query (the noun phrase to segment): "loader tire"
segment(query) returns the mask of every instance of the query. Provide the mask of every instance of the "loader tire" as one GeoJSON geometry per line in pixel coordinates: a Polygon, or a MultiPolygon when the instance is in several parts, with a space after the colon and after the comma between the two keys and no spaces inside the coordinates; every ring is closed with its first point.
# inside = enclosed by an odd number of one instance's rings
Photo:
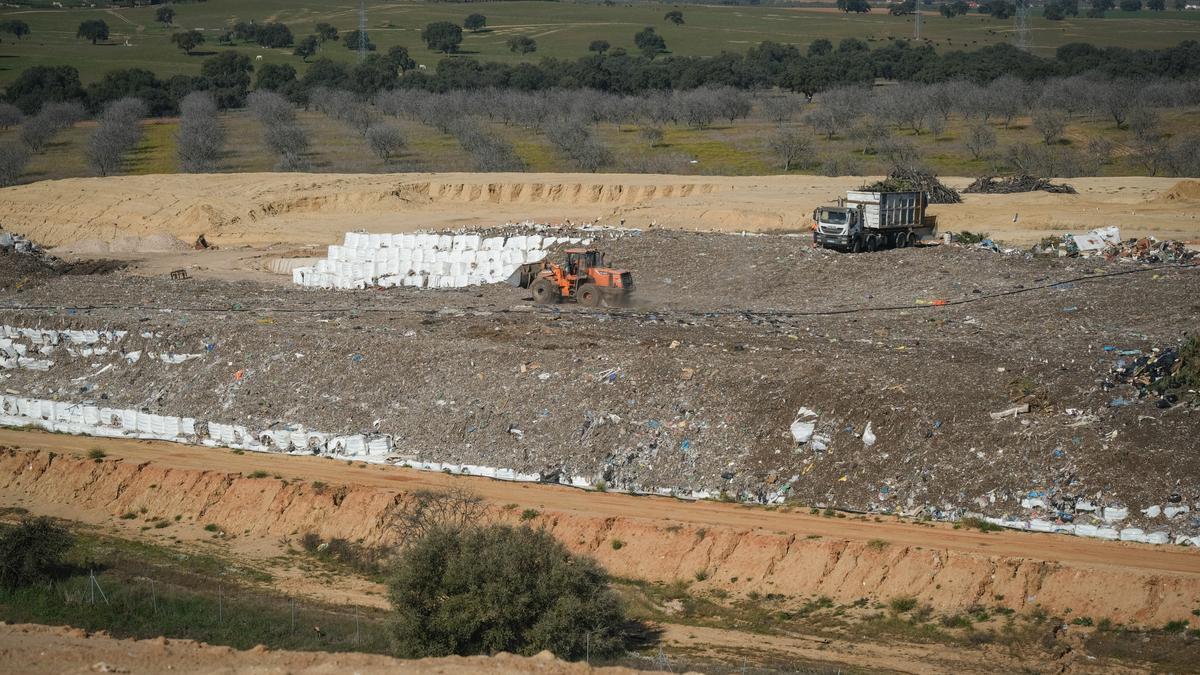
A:
{"type": "Polygon", "coordinates": [[[589,307],[598,307],[601,303],[601,297],[598,287],[593,283],[584,283],[578,287],[576,294],[577,300],[581,305],[589,307]]]}
{"type": "Polygon", "coordinates": [[[558,289],[554,283],[547,279],[539,279],[532,284],[531,290],[535,304],[554,304],[560,301],[560,294],[558,289]]]}

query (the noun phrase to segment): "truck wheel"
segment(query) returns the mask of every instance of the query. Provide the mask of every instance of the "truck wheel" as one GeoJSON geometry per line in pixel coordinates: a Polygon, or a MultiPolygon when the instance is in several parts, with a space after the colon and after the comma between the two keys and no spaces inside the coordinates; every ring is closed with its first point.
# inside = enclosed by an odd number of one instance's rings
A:
{"type": "Polygon", "coordinates": [[[861,253],[863,250],[863,241],[861,237],[854,237],[851,241],[850,248],[850,252],[855,253],[861,253]]]}
{"type": "Polygon", "coordinates": [[[538,304],[553,304],[559,302],[560,298],[559,292],[555,284],[547,279],[539,279],[531,286],[534,302],[538,304]]]}
{"type": "Polygon", "coordinates": [[[906,245],[910,247],[914,247],[918,246],[920,240],[920,236],[915,232],[908,232],[908,240],[906,245]]]}
{"type": "Polygon", "coordinates": [[[588,307],[598,307],[601,302],[601,297],[598,289],[595,284],[589,282],[579,286],[576,292],[576,296],[579,303],[588,307]]]}
{"type": "Polygon", "coordinates": [[[895,247],[900,248],[904,248],[908,246],[908,237],[907,233],[903,232],[899,232],[894,235],[895,247]]]}

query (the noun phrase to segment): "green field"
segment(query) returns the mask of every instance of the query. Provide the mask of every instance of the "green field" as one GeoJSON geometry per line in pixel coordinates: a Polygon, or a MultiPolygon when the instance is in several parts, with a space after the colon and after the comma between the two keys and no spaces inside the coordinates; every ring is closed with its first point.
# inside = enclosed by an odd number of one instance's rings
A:
{"type": "MultiPolygon", "coordinates": [[[[426,50],[419,37],[420,29],[432,21],[448,20],[458,23],[472,11],[488,16],[488,29],[466,34],[462,47],[465,56],[508,62],[552,57],[573,58],[586,54],[589,42],[600,38],[632,51],[634,32],[653,25],[665,39],[672,54],[701,56],[744,50],[767,39],[804,46],[816,38],[859,37],[879,46],[891,39],[913,36],[913,17],[892,17],[880,8],[868,15],[846,15],[832,9],[812,8],[681,6],[686,23],[677,27],[662,19],[670,4],[613,5],[542,2],[468,3],[368,2],[368,33],[382,51],[394,45],[407,45],[418,62],[432,67],[441,56],[426,50]],[[517,34],[535,38],[539,47],[535,53],[521,57],[508,51],[506,41],[517,34]]],[[[358,26],[357,3],[310,0],[209,1],[201,3],[179,3],[173,27],[155,23],[155,6],[113,9],[6,8],[0,11],[0,19],[21,19],[30,25],[33,33],[19,42],[6,35],[0,47],[0,86],[28,66],[69,64],[79,69],[85,84],[114,68],[149,67],[161,75],[198,74],[201,60],[218,50],[217,36],[236,21],[281,21],[289,25],[298,39],[310,33],[317,22],[330,22],[346,33],[358,26]],[[107,43],[93,45],[74,36],[81,20],[99,18],[107,23],[112,33],[107,43]],[[210,41],[189,57],[169,42],[172,32],[193,28],[203,31],[210,41]]],[[[1112,12],[1105,19],[1079,18],[1055,22],[1032,16],[1030,41],[1035,52],[1046,56],[1063,43],[1080,42],[1135,48],[1159,48],[1200,37],[1200,11],[1112,12]]],[[[939,49],[970,49],[1011,40],[1013,21],[998,21],[976,13],[947,20],[930,10],[923,19],[922,37],[939,49]]],[[[285,62],[304,68],[289,49],[266,49],[253,44],[235,46],[267,62],[285,62]]],[[[356,56],[339,42],[326,44],[323,55],[350,63],[356,56]]]]}

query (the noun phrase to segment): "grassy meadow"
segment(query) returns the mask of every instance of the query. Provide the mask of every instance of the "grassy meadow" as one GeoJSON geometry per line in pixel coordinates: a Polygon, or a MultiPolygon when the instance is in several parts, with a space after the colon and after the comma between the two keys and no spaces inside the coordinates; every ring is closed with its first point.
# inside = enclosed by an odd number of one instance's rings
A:
{"type": "MultiPolygon", "coordinates": [[[[686,24],[677,27],[662,18],[670,4],[615,4],[552,2],[446,3],[368,1],[368,34],[381,51],[395,45],[406,45],[419,63],[432,67],[442,56],[425,49],[419,31],[431,21],[459,22],[475,11],[489,18],[486,30],[465,33],[461,54],[479,59],[512,62],[550,57],[573,58],[586,54],[590,41],[602,39],[633,52],[633,34],[651,25],[664,37],[672,54],[701,56],[744,50],[767,39],[804,47],[816,38],[858,37],[878,46],[892,39],[913,37],[913,17],[891,17],[881,6],[868,15],[846,15],[831,8],[680,6],[686,24]],[[538,48],[533,54],[517,55],[508,50],[507,39],[521,35],[535,38],[538,48]]],[[[262,63],[287,62],[302,70],[305,64],[288,49],[265,49],[255,44],[220,46],[216,38],[236,21],[281,21],[290,26],[297,40],[312,32],[316,22],[331,22],[344,33],[358,27],[358,2],[343,0],[210,0],[200,3],[179,2],[173,26],[155,22],[156,7],[111,8],[57,8],[39,0],[29,6],[0,8],[0,20],[19,19],[30,25],[32,34],[19,41],[5,34],[0,49],[0,87],[28,66],[69,64],[78,68],[85,83],[96,80],[109,70],[142,66],[163,75],[198,74],[201,61],[219,50],[234,48],[262,57],[262,63]],[[110,28],[110,39],[97,45],[75,37],[80,21],[101,18],[110,28]],[[187,29],[201,30],[209,40],[188,56],[170,42],[172,33],[187,29]]],[[[1074,18],[1053,23],[1035,15],[1030,21],[1032,51],[1045,56],[1062,44],[1083,41],[1105,46],[1157,48],[1200,37],[1200,11],[1112,12],[1105,19],[1074,18]]],[[[1013,20],[997,20],[975,13],[947,20],[929,8],[922,20],[922,38],[941,50],[968,49],[1012,40],[1013,20]]],[[[350,63],[356,56],[339,41],[325,44],[322,55],[350,63]]]]}

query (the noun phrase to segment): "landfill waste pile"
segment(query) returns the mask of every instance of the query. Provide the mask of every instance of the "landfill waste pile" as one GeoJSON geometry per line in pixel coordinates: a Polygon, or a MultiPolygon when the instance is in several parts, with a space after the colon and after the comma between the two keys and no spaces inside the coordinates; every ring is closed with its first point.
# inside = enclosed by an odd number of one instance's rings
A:
{"type": "Polygon", "coordinates": [[[913,191],[925,191],[929,204],[954,204],[962,202],[962,198],[956,190],[943,184],[934,174],[924,171],[896,168],[883,180],[861,186],[860,190],[872,192],[913,191]]]}
{"type": "Polygon", "coordinates": [[[1001,178],[990,176],[979,177],[963,190],[964,193],[991,194],[1007,194],[1040,191],[1058,194],[1076,194],[1077,192],[1074,187],[1068,184],[1054,184],[1049,179],[1035,177],[1027,175],[1018,175],[1001,178]]]}
{"type": "Polygon", "coordinates": [[[1149,263],[1185,263],[1194,260],[1200,252],[1189,248],[1182,242],[1170,240],[1159,240],[1153,236],[1134,239],[1122,240],[1119,227],[1111,226],[1092,230],[1083,235],[1050,236],[1045,238],[1030,250],[1035,256],[1080,257],[1101,256],[1110,261],[1149,263]]]}
{"type": "Polygon", "coordinates": [[[624,491],[803,505],[946,519],[978,514],[1016,528],[1200,545],[1200,467],[1194,456],[1200,417],[1187,396],[1195,386],[1194,313],[1198,268],[1160,264],[1142,270],[1097,256],[1081,271],[1078,259],[998,255],[972,247],[938,246],[851,256],[813,247],[806,236],[709,234],[656,229],[604,242],[606,255],[639,276],[637,304],[609,310],[566,305],[535,306],[530,295],[502,284],[429,291],[405,286],[349,291],[267,283],[104,274],[47,276],[20,293],[0,291],[0,357],[17,367],[0,369],[1,424],[101,436],[148,438],[266,452],[319,454],[516,480],[535,480],[624,491]],[[1121,358],[1130,371],[1112,372],[1121,358]]]}
{"type": "MultiPolygon", "coordinates": [[[[1105,389],[1115,390],[1119,384],[1132,385],[1136,391],[1136,399],[1151,399],[1157,408],[1166,409],[1182,403],[1194,406],[1200,403],[1200,337],[1193,337],[1179,347],[1155,348],[1145,355],[1139,350],[1128,350],[1119,352],[1121,357],[1114,365],[1112,371],[1113,379],[1105,382],[1105,389]]],[[[1110,405],[1117,404],[1125,399],[1114,398],[1110,405]]]]}
{"type": "Polygon", "coordinates": [[[300,267],[293,270],[293,281],[298,285],[317,288],[362,289],[368,286],[391,288],[400,286],[423,288],[457,288],[505,281],[520,265],[541,261],[546,257],[548,249],[561,244],[589,246],[592,238],[576,236],[543,236],[539,234],[505,236],[486,236],[476,233],[452,234],[373,234],[351,232],[346,234],[343,245],[329,245],[327,258],[317,261],[314,267],[300,267]]]}

